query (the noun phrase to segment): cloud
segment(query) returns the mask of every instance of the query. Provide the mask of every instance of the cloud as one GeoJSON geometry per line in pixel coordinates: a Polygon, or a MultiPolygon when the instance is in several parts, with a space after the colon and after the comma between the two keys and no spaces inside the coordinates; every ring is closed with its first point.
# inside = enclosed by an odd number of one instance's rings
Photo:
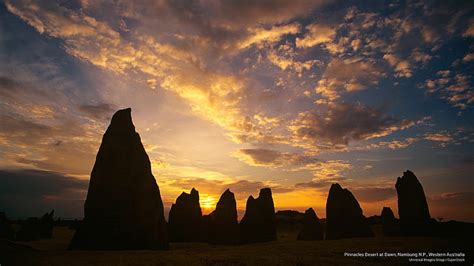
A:
{"type": "Polygon", "coordinates": [[[287,44],[283,44],[276,49],[269,49],[267,52],[267,59],[272,63],[277,66],[282,70],[287,70],[291,69],[295,71],[300,77],[303,71],[304,70],[310,70],[314,66],[322,66],[323,63],[319,60],[316,59],[300,61],[294,58],[297,57],[297,53],[291,45],[287,44]]]}
{"type": "Polygon", "coordinates": [[[269,29],[261,28],[262,27],[252,29],[250,30],[251,34],[249,37],[241,41],[238,46],[241,49],[247,48],[252,45],[258,45],[264,43],[271,43],[278,42],[285,35],[291,34],[295,34],[299,32],[299,24],[295,23],[279,26],[274,26],[269,29]]]}
{"type": "Polygon", "coordinates": [[[465,63],[469,62],[474,61],[474,53],[468,53],[463,57],[462,61],[465,63]]]}
{"type": "Polygon", "coordinates": [[[5,139],[25,144],[31,144],[53,135],[53,132],[55,132],[54,128],[52,127],[29,120],[26,118],[18,116],[5,115],[1,115],[2,125],[0,132],[0,136],[5,139]]]}
{"type": "Polygon", "coordinates": [[[85,199],[88,184],[88,180],[82,180],[59,173],[48,171],[43,171],[28,169],[22,170],[0,170],[0,208],[8,213],[7,215],[15,217],[22,217],[34,215],[38,216],[51,209],[55,209],[58,216],[67,217],[81,217],[83,203],[85,199]]]}
{"type": "Polygon", "coordinates": [[[339,146],[346,147],[350,141],[366,140],[379,137],[386,136],[396,131],[408,128],[415,124],[412,121],[395,118],[384,114],[379,110],[361,104],[339,103],[329,104],[326,112],[304,112],[300,113],[297,119],[293,120],[289,128],[296,142],[309,142],[316,148],[322,148],[327,145],[329,149],[339,146]]]}
{"type": "Polygon", "coordinates": [[[51,195],[65,195],[70,191],[80,191],[84,192],[87,188],[88,184],[88,180],[83,180],[61,174],[56,172],[28,169],[24,170],[0,170],[0,181],[2,185],[0,188],[0,192],[3,196],[7,194],[40,196],[51,195]]]}
{"type": "MultiPolygon", "coordinates": [[[[0,105],[2,124],[0,128],[0,138],[2,145],[0,152],[0,168],[34,168],[71,174],[86,175],[90,172],[104,125],[100,122],[91,120],[89,114],[80,112],[77,102],[81,102],[81,98],[67,97],[64,91],[73,92],[67,90],[72,88],[67,84],[75,83],[71,80],[65,82],[62,76],[54,70],[56,66],[52,63],[48,65],[39,64],[38,68],[39,74],[19,65],[32,65],[32,63],[22,63],[8,59],[9,66],[16,71],[12,77],[0,76],[0,100],[4,103],[0,105]],[[40,75],[48,76],[45,82],[40,75]]],[[[101,97],[89,91],[84,91],[98,99],[101,97]]]]}
{"type": "Polygon", "coordinates": [[[434,201],[442,203],[447,205],[451,205],[453,204],[455,205],[460,204],[464,205],[465,204],[473,205],[474,203],[474,193],[470,192],[447,192],[438,195],[430,196],[429,199],[430,201],[434,201]]]}
{"type": "Polygon", "coordinates": [[[433,57],[424,52],[420,51],[420,49],[414,49],[411,54],[410,57],[410,58],[416,62],[421,62],[425,64],[431,60],[432,58],[433,57]]]}
{"type": "Polygon", "coordinates": [[[77,108],[86,114],[90,117],[100,120],[110,120],[110,119],[117,108],[116,109],[113,105],[106,103],[100,103],[98,104],[87,104],[81,105],[77,108]]]}
{"type": "Polygon", "coordinates": [[[239,131],[246,130],[247,125],[239,105],[244,84],[243,80],[227,73],[219,73],[208,68],[199,54],[194,54],[186,47],[160,42],[148,35],[130,33],[130,37],[126,39],[116,30],[107,24],[83,13],[52,3],[44,5],[29,1],[19,1],[14,3],[9,1],[7,5],[8,10],[20,17],[40,32],[64,40],[64,49],[70,54],[80,59],[102,68],[121,74],[137,72],[146,77],[155,79],[161,88],[168,90],[177,94],[189,104],[196,115],[213,122],[227,129],[239,131]]]}
{"type": "Polygon", "coordinates": [[[389,54],[391,53],[383,55],[385,56],[382,57],[394,68],[396,78],[397,77],[401,77],[408,78],[412,77],[413,73],[411,63],[407,60],[402,59],[395,55],[396,54],[389,54]]]}
{"type": "Polygon", "coordinates": [[[438,78],[434,79],[426,79],[424,86],[428,91],[432,93],[436,93],[441,98],[447,100],[451,104],[456,107],[460,109],[465,109],[473,103],[474,103],[474,93],[470,90],[471,86],[471,76],[461,73],[457,73],[447,70],[443,71],[438,71],[437,74],[438,78]]]}
{"type": "Polygon", "coordinates": [[[303,38],[296,38],[296,47],[301,48],[307,48],[326,43],[332,41],[336,33],[336,29],[333,27],[314,23],[307,26],[306,28],[307,32],[303,38]]]}
{"type": "Polygon", "coordinates": [[[0,165],[4,166],[29,167],[65,172],[72,174],[88,174],[92,166],[95,150],[97,149],[100,138],[96,129],[90,128],[89,125],[82,125],[77,122],[72,122],[64,119],[61,124],[53,126],[46,124],[15,114],[16,115],[1,115],[2,127],[0,127],[0,137],[3,141],[3,150],[0,154],[2,161],[0,165]]]}
{"type": "Polygon", "coordinates": [[[331,101],[333,101],[339,98],[342,92],[353,92],[367,89],[368,87],[377,85],[380,78],[384,76],[383,72],[372,62],[363,60],[362,58],[354,58],[341,60],[334,57],[329,63],[317,85],[315,91],[331,101]]]}
{"type": "Polygon", "coordinates": [[[264,23],[279,23],[284,22],[296,16],[308,14],[315,9],[320,8],[330,1],[320,0],[314,1],[298,0],[290,2],[283,0],[270,0],[256,1],[246,0],[242,1],[236,0],[221,0],[212,8],[214,17],[213,19],[213,24],[224,23],[227,25],[233,25],[238,24],[242,25],[264,23]]]}
{"type": "Polygon", "coordinates": [[[471,210],[474,208],[474,193],[465,191],[452,191],[439,194],[431,195],[427,195],[427,200],[430,207],[430,212],[432,217],[440,218],[444,218],[445,221],[451,220],[472,221],[474,218],[474,216],[471,210]]]}
{"type": "Polygon", "coordinates": [[[288,167],[294,167],[304,165],[318,161],[317,159],[312,156],[308,156],[297,153],[282,152],[274,150],[266,149],[240,149],[233,155],[243,162],[253,166],[262,166],[271,168],[288,167]]]}
{"type": "Polygon", "coordinates": [[[356,147],[354,150],[359,150],[359,149],[363,150],[367,149],[388,148],[393,150],[406,148],[419,141],[419,138],[415,137],[406,137],[408,138],[398,140],[384,141],[377,142],[361,148],[356,147]]]}
{"type": "Polygon", "coordinates": [[[396,196],[396,192],[394,188],[390,187],[364,187],[360,188],[354,188],[350,190],[355,194],[355,195],[358,200],[364,202],[377,202],[387,200],[392,198],[396,196]]]}
{"type": "Polygon", "coordinates": [[[54,96],[40,89],[35,85],[19,81],[18,79],[14,78],[0,76],[0,89],[1,87],[0,97],[5,103],[4,105],[5,113],[18,113],[33,118],[42,119],[46,119],[55,117],[55,112],[56,108],[48,101],[54,96]]]}
{"type": "Polygon", "coordinates": [[[462,36],[465,37],[474,37],[474,19],[471,19],[469,22],[468,27],[465,31],[462,36]]]}
{"type": "Polygon", "coordinates": [[[311,188],[324,190],[329,189],[329,188],[333,182],[325,180],[312,180],[312,181],[300,183],[295,184],[295,187],[300,188],[311,188]]]}
{"type": "Polygon", "coordinates": [[[448,142],[453,140],[453,139],[449,134],[445,133],[433,133],[431,134],[426,134],[424,137],[424,139],[432,141],[441,142],[448,142]]]}
{"type": "Polygon", "coordinates": [[[47,94],[40,91],[40,90],[36,89],[30,84],[25,84],[13,78],[2,76],[0,76],[0,97],[10,100],[14,100],[18,98],[31,96],[33,93],[35,97],[43,99],[47,97],[47,94]]]}
{"type": "Polygon", "coordinates": [[[345,172],[352,168],[352,166],[349,162],[341,160],[325,160],[327,161],[322,161],[305,165],[303,169],[310,170],[313,174],[313,181],[318,182],[322,180],[332,181],[336,181],[344,177],[345,172]]]}
{"type": "Polygon", "coordinates": [[[342,160],[320,160],[314,156],[297,153],[283,152],[267,149],[241,149],[234,154],[239,160],[248,164],[247,165],[271,168],[281,168],[292,171],[309,171],[313,176],[313,181],[330,180],[337,180],[344,176],[346,171],[352,168],[352,166],[349,162],[342,160]]]}

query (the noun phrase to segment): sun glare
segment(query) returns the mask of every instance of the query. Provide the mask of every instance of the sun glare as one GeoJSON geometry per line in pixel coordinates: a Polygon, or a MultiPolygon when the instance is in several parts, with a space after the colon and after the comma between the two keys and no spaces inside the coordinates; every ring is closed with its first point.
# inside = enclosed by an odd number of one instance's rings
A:
{"type": "Polygon", "coordinates": [[[210,213],[215,207],[216,203],[217,202],[215,197],[209,195],[203,194],[200,198],[200,203],[202,210],[203,213],[206,214],[210,213]]]}

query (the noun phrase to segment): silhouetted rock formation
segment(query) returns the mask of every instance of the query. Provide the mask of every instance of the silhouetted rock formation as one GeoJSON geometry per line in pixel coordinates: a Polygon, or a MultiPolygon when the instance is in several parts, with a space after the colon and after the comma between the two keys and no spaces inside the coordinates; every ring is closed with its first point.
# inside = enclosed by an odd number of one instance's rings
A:
{"type": "Polygon", "coordinates": [[[402,177],[398,177],[395,185],[398,196],[398,209],[400,221],[400,226],[402,234],[409,236],[422,236],[431,234],[432,229],[430,225],[434,223],[431,220],[429,211],[423,188],[422,186],[413,172],[408,170],[404,172],[402,177]]]}
{"type": "Polygon", "coordinates": [[[301,230],[298,235],[297,240],[322,240],[323,238],[323,230],[318,217],[317,216],[315,212],[312,208],[310,208],[305,211],[302,227],[301,230]]]}
{"type": "Polygon", "coordinates": [[[294,234],[289,234],[286,232],[296,232],[300,230],[302,222],[304,217],[304,213],[293,210],[283,210],[281,211],[277,211],[275,216],[276,218],[277,231],[282,233],[278,234],[278,239],[287,240],[294,240],[294,234]]]}
{"type": "Polygon", "coordinates": [[[400,235],[399,221],[396,219],[390,207],[383,207],[383,209],[381,213],[381,218],[382,228],[384,236],[396,236],[400,235]]]}
{"type": "Polygon", "coordinates": [[[39,230],[39,237],[42,238],[51,238],[53,237],[54,219],[53,221],[54,210],[53,210],[49,213],[45,213],[39,220],[39,226],[38,224],[39,230]]]}
{"type": "Polygon", "coordinates": [[[31,217],[26,220],[21,222],[21,226],[19,230],[16,234],[16,236],[15,240],[22,241],[29,241],[38,240],[39,238],[39,225],[38,218],[34,217],[31,217]]]}
{"type": "Polygon", "coordinates": [[[294,210],[280,210],[282,211],[277,211],[276,214],[277,218],[280,217],[290,218],[301,219],[304,217],[304,214],[298,211],[294,210]]]}
{"type": "Polygon", "coordinates": [[[35,217],[31,217],[21,223],[21,228],[16,234],[16,240],[23,241],[28,241],[37,240],[43,238],[52,238],[53,235],[54,221],[53,219],[54,211],[53,209],[50,213],[46,213],[39,219],[35,217]]]}
{"type": "Polygon", "coordinates": [[[0,212],[0,238],[8,238],[10,239],[14,237],[14,233],[11,222],[7,217],[5,213],[4,212],[0,212]]]}
{"type": "Polygon", "coordinates": [[[234,195],[228,188],[221,196],[216,206],[216,209],[210,214],[205,217],[206,224],[208,236],[208,242],[212,244],[237,244],[239,240],[239,230],[237,218],[237,214],[236,203],[234,195]]]}
{"type": "Polygon", "coordinates": [[[272,241],[277,240],[276,229],[276,223],[274,205],[272,197],[272,193],[270,188],[264,188],[260,190],[259,197],[255,200],[251,195],[247,201],[245,214],[240,223],[240,234],[242,243],[250,243],[272,241]]]}
{"type": "Polygon", "coordinates": [[[327,200],[326,208],[327,226],[326,239],[335,239],[357,237],[372,237],[374,235],[367,223],[366,218],[365,218],[358,202],[350,191],[346,189],[342,189],[340,185],[336,183],[331,186],[327,200]]]}
{"type": "Polygon", "coordinates": [[[474,238],[474,223],[462,222],[458,221],[454,221],[450,220],[452,221],[442,222],[436,223],[436,231],[438,232],[437,236],[448,238],[454,238],[465,239],[470,244],[474,238]]]}
{"type": "Polygon", "coordinates": [[[132,121],[130,108],[116,111],[112,119],[111,123],[103,137],[91,175],[88,192],[84,208],[85,217],[82,225],[73,238],[70,245],[70,249],[168,249],[167,228],[159,188],[151,171],[150,161],[142,144],[139,134],[135,132],[135,128],[132,121]]]}
{"type": "Polygon", "coordinates": [[[366,220],[369,226],[381,224],[381,216],[377,215],[371,215],[373,216],[366,217],[366,220]]]}
{"type": "Polygon", "coordinates": [[[202,214],[199,201],[199,192],[193,188],[189,194],[184,192],[178,197],[175,204],[172,204],[169,214],[168,224],[170,241],[175,242],[188,242],[199,241],[201,240],[202,222],[202,214]]]}

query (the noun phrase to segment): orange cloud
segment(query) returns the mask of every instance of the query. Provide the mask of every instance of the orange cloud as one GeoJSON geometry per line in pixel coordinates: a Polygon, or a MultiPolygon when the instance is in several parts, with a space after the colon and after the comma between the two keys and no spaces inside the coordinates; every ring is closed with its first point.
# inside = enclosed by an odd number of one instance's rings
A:
{"type": "Polygon", "coordinates": [[[315,91],[331,101],[333,101],[339,98],[342,92],[350,92],[362,90],[374,85],[377,85],[379,80],[383,75],[382,71],[378,69],[374,63],[362,60],[362,57],[342,60],[338,59],[332,59],[325,70],[321,79],[316,86],[315,91]]]}
{"type": "Polygon", "coordinates": [[[241,41],[238,45],[240,49],[245,49],[252,45],[259,45],[263,43],[273,43],[278,41],[285,35],[292,34],[296,34],[300,31],[300,27],[298,23],[293,23],[288,25],[278,26],[274,26],[269,29],[261,28],[263,27],[254,28],[250,29],[251,34],[245,39],[241,41]]]}
{"type": "Polygon", "coordinates": [[[296,46],[299,48],[307,48],[326,43],[330,42],[334,39],[336,32],[335,28],[330,26],[323,25],[314,23],[307,26],[306,28],[307,32],[303,38],[296,38],[296,46]]]}
{"type": "Polygon", "coordinates": [[[274,168],[284,167],[293,168],[297,166],[306,165],[318,161],[317,159],[311,156],[307,156],[297,153],[284,152],[280,152],[275,150],[265,149],[240,149],[233,155],[243,162],[253,166],[261,166],[265,167],[274,168]]]}
{"type": "Polygon", "coordinates": [[[449,134],[445,133],[433,133],[431,134],[426,134],[424,137],[424,139],[432,141],[441,142],[447,142],[452,141],[452,137],[449,134]]]}
{"type": "Polygon", "coordinates": [[[412,77],[413,73],[411,67],[412,69],[412,67],[409,61],[400,58],[394,54],[388,53],[383,56],[384,59],[393,67],[394,67],[395,75],[397,77],[401,77],[408,78],[412,77]]]}

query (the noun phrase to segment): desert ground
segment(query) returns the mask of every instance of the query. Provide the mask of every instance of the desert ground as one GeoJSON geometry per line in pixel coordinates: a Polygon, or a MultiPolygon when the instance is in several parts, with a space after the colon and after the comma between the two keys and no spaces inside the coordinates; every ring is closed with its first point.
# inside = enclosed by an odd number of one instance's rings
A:
{"type": "Polygon", "coordinates": [[[354,253],[399,253],[440,252],[447,253],[461,252],[466,253],[465,262],[426,262],[422,264],[447,265],[472,265],[472,251],[467,240],[439,238],[402,237],[384,237],[377,233],[379,228],[373,228],[378,235],[374,238],[359,238],[324,241],[296,241],[297,228],[279,228],[278,241],[272,242],[232,246],[210,245],[206,243],[171,243],[170,250],[162,251],[143,250],[139,251],[68,251],[67,246],[73,234],[73,230],[63,227],[55,227],[53,239],[44,239],[36,241],[24,242],[1,240],[1,265],[166,265],[310,265],[394,265],[417,264],[406,257],[349,257],[344,255],[345,252],[354,253]]]}

